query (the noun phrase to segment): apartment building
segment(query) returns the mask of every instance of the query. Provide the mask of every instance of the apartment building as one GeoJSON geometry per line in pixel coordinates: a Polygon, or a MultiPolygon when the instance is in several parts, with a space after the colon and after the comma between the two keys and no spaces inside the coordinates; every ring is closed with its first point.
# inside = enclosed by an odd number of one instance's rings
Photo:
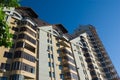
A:
{"type": "Polygon", "coordinates": [[[30,80],[37,80],[37,48],[38,40],[37,42],[38,37],[37,30],[37,26],[48,24],[40,20],[38,20],[38,16],[37,15],[31,8],[21,7],[20,8],[13,9],[15,8],[9,8],[11,9],[4,8],[5,13],[7,14],[6,19],[10,27],[10,31],[13,35],[13,46],[10,48],[8,48],[0,47],[0,80],[25,80],[23,79],[30,80]]]}
{"type": "Polygon", "coordinates": [[[13,33],[13,46],[10,48],[0,47],[0,80],[119,80],[119,77],[111,61],[100,40],[94,27],[90,25],[79,27],[71,36],[62,24],[49,24],[39,19],[38,20],[38,15],[30,8],[24,7],[20,7],[18,8],[11,8],[9,9],[5,8],[4,10],[7,15],[6,20],[11,28],[10,27],[10,32],[13,33]]]}
{"type": "Polygon", "coordinates": [[[79,75],[81,80],[118,80],[119,78],[119,77],[109,57],[102,43],[99,38],[95,29],[92,25],[87,25],[85,26],[81,26],[75,30],[75,31],[71,38],[72,45],[73,51],[75,58],[75,60],[77,64],[76,66],[79,68],[78,71],[79,75]],[[84,76],[81,76],[81,72],[82,74],[84,76]]]}
{"type": "Polygon", "coordinates": [[[46,26],[39,27],[39,80],[79,80],[77,74],[76,66],[73,55],[71,48],[70,42],[67,41],[64,37],[65,37],[64,34],[68,32],[67,31],[63,26],[64,25],[58,24],[54,25],[46,26]]]}

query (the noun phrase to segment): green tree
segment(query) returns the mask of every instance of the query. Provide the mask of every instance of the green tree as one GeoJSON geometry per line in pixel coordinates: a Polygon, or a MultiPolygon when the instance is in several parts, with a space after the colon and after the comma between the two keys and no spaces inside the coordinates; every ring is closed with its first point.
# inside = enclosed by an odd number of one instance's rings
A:
{"type": "Polygon", "coordinates": [[[20,6],[19,1],[20,0],[0,0],[0,46],[9,47],[13,46],[12,45],[12,35],[9,31],[9,27],[10,28],[5,20],[6,15],[4,11],[3,10],[5,7],[9,9],[11,7],[19,7],[20,6]]]}

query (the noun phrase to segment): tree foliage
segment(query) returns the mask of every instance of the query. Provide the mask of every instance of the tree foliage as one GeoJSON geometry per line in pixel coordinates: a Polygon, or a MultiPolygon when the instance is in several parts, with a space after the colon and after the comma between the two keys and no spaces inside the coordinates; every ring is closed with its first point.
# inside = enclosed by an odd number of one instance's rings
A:
{"type": "Polygon", "coordinates": [[[13,46],[12,45],[12,35],[9,31],[9,27],[10,28],[5,20],[6,15],[4,11],[3,10],[5,7],[9,9],[11,7],[19,7],[20,6],[19,1],[20,0],[0,0],[0,46],[9,47],[13,46]]]}

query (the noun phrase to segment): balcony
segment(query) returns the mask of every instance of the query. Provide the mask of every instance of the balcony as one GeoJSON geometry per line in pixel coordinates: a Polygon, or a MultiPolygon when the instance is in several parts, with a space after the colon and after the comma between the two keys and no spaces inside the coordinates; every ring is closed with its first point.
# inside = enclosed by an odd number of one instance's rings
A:
{"type": "Polygon", "coordinates": [[[96,71],[95,70],[91,70],[93,71],[90,71],[90,73],[92,77],[93,78],[97,77],[96,71]]]}
{"type": "Polygon", "coordinates": [[[71,56],[72,56],[74,55],[65,48],[63,48],[62,50],[61,48],[61,52],[60,56],[66,56],[67,54],[71,56]]]}
{"type": "Polygon", "coordinates": [[[32,29],[36,31],[36,26],[33,26],[30,22],[26,21],[22,21],[17,24],[22,25],[26,25],[30,27],[32,29]]]}
{"type": "Polygon", "coordinates": [[[88,52],[88,49],[86,48],[82,48],[82,50],[84,53],[88,52]]]}
{"type": "Polygon", "coordinates": [[[20,41],[16,43],[16,48],[25,48],[30,51],[34,53],[35,53],[35,47],[31,46],[31,45],[21,41],[20,41]]]}
{"type": "Polygon", "coordinates": [[[36,45],[36,40],[26,34],[22,33],[18,35],[18,39],[23,39],[27,40],[33,44],[36,45]]]}
{"type": "Polygon", "coordinates": [[[68,67],[63,67],[62,72],[69,72],[70,71],[68,67]]]}
{"type": "Polygon", "coordinates": [[[108,65],[112,64],[111,63],[111,62],[108,58],[106,61],[107,66],[108,65]]]}
{"type": "Polygon", "coordinates": [[[35,31],[33,31],[29,29],[26,27],[21,27],[20,30],[21,33],[22,31],[25,32],[23,31],[27,32],[33,36],[36,37],[36,35],[35,31]]]}
{"type": "Polygon", "coordinates": [[[35,48],[30,45],[26,43],[25,46],[25,48],[34,53],[35,53],[35,48]]]}
{"type": "Polygon", "coordinates": [[[70,44],[67,42],[63,40],[60,40],[59,43],[60,44],[65,47],[70,47],[70,44]]]}
{"type": "Polygon", "coordinates": [[[86,58],[91,56],[90,55],[89,53],[85,53],[84,55],[86,58]]]}
{"type": "Polygon", "coordinates": [[[71,80],[71,73],[69,72],[65,72],[64,75],[64,79],[67,80],[71,80]]]}
{"type": "Polygon", "coordinates": [[[92,63],[92,62],[91,58],[88,58],[87,57],[86,62],[91,63],[92,63]]]}

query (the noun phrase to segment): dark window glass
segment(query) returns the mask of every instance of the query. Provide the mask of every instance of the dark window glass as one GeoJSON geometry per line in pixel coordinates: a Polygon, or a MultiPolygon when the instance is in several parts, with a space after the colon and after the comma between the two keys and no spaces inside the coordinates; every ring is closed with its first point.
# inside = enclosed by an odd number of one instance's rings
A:
{"type": "Polygon", "coordinates": [[[50,53],[48,53],[48,58],[50,58],[50,53]]]}
{"type": "Polygon", "coordinates": [[[18,32],[18,28],[14,27],[12,27],[12,30],[16,31],[17,32],[18,32]]]}
{"type": "Polygon", "coordinates": [[[23,70],[28,72],[33,73],[35,72],[35,68],[27,64],[21,62],[15,61],[17,62],[13,62],[12,65],[12,70],[23,70]]]}
{"type": "Polygon", "coordinates": [[[96,77],[95,77],[91,80],[100,80],[96,77]]]}
{"type": "Polygon", "coordinates": [[[10,76],[10,80],[24,80],[24,76],[23,75],[15,74],[10,76]]]}
{"type": "Polygon", "coordinates": [[[51,58],[53,59],[53,54],[51,54],[51,58]]]}
{"type": "Polygon", "coordinates": [[[97,75],[96,74],[96,72],[94,71],[90,71],[90,74],[93,76],[97,75]]]}
{"type": "Polygon", "coordinates": [[[49,62],[48,61],[48,66],[51,67],[51,63],[49,62]]]}
{"type": "Polygon", "coordinates": [[[57,53],[60,54],[62,52],[59,50],[57,50],[57,53]]]}
{"type": "Polygon", "coordinates": [[[18,39],[25,39],[29,41],[34,44],[36,44],[36,40],[35,40],[26,34],[22,34],[24,33],[18,35],[18,39]]]}
{"type": "Polygon", "coordinates": [[[34,53],[35,53],[35,48],[32,46],[26,43],[25,44],[25,48],[34,53]]]}
{"type": "Polygon", "coordinates": [[[14,58],[23,58],[32,62],[35,62],[35,57],[27,53],[20,51],[16,51],[14,55],[14,58]]]}
{"type": "Polygon", "coordinates": [[[60,47],[60,44],[58,43],[55,44],[57,45],[55,46],[60,47]]]}
{"type": "Polygon", "coordinates": [[[108,74],[106,74],[107,78],[111,78],[111,76],[108,72],[108,74]]]}
{"type": "Polygon", "coordinates": [[[6,52],[5,50],[4,57],[8,58],[12,58],[12,53],[10,52],[6,52]]]}
{"type": "Polygon", "coordinates": [[[0,80],[8,80],[7,77],[0,77],[0,80]]]}
{"type": "Polygon", "coordinates": [[[55,73],[53,71],[53,76],[55,79],[55,73]]]}
{"type": "Polygon", "coordinates": [[[13,37],[13,39],[16,39],[17,37],[18,36],[14,34],[13,37]]]}
{"type": "Polygon", "coordinates": [[[16,48],[23,47],[23,45],[24,43],[20,41],[16,43],[16,48]]]}
{"type": "Polygon", "coordinates": [[[54,63],[52,63],[52,67],[54,68],[54,63]]]}
{"type": "Polygon", "coordinates": [[[6,63],[1,63],[0,69],[4,69],[8,71],[10,70],[10,64],[6,63]]]}
{"type": "Polygon", "coordinates": [[[48,44],[48,49],[49,51],[50,47],[48,44]]]}
{"type": "Polygon", "coordinates": [[[105,63],[101,63],[101,64],[104,68],[106,66],[105,63]]]}
{"type": "Polygon", "coordinates": [[[52,75],[50,71],[49,73],[49,77],[53,76],[52,75]]]}
{"type": "Polygon", "coordinates": [[[60,74],[60,78],[63,79],[64,79],[64,75],[62,74],[60,74]]]}
{"type": "Polygon", "coordinates": [[[62,61],[62,58],[60,57],[58,57],[58,61],[62,61]]]}
{"type": "Polygon", "coordinates": [[[59,69],[62,70],[62,65],[59,65],[59,69]]]}

